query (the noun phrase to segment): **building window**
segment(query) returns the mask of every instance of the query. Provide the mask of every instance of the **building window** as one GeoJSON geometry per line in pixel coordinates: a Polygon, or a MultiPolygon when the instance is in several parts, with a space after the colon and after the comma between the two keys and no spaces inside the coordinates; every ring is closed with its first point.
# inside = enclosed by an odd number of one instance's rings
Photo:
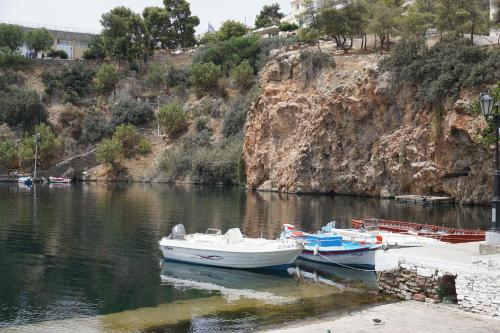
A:
{"type": "Polygon", "coordinates": [[[76,47],[83,48],[87,48],[88,46],[88,44],[84,42],[82,42],[76,41],[75,44],[76,47]]]}
{"type": "Polygon", "coordinates": [[[73,45],[72,41],[64,40],[59,40],[56,42],[60,45],[67,45],[71,46],[73,45]]]}

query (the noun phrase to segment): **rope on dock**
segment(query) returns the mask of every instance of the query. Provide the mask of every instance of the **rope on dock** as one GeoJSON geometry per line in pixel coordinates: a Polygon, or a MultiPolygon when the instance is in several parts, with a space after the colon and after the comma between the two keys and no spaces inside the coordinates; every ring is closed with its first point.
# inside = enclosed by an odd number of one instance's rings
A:
{"type": "Polygon", "coordinates": [[[359,271],[370,272],[376,272],[376,270],[374,268],[373,270],[367,269],[363,269],[354,267],[347,265],[342,264],[334,261],[318,252],[317,253],[317,254],[328,261],[332,262],[332,263],[342,267],[359,271]]]}

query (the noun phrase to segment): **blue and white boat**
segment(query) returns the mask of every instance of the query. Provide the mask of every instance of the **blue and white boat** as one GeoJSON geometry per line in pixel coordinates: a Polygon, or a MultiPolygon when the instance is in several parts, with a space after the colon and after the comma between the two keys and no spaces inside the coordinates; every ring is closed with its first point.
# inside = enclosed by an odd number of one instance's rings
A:
{"type": "Polygon", "coordinates": [[[325,227],[320,231],[314,234],[304,232],[295,230],[294,226],[288,225],[284,225],[284,231],[281,236],[283,239],[293,239],[300,240],[305,242],[304,249],[299,256],[299,259],[317,263],[332,265],[348,268],[352,268],[372,270],[375,268],[375,252],[381,248],[381,244],[377,243],[375,238],[373,241],[349,241],[344,239],[343,236],[331,231],[329,227],[325,227]]]}
{"type": "Polygon", "coordinates": [[[30,177],[28,176],[18,177],[18,183],[29,187],[33,185],[33,179],[30,177]]]}

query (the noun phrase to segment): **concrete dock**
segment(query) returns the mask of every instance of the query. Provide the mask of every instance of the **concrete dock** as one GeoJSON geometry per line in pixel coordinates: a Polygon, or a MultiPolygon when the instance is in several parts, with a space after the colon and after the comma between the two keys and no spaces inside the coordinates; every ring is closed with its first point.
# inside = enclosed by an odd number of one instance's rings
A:
{"type": "Polygon", "coordinates": [[[403,195],[401,196],[396,196],[395,198],[396,202],[406,204],[430,205],[441,205],[452,204],[454,203],[454,199],[450,197],[431,196],[413,195],[403,195]]]}

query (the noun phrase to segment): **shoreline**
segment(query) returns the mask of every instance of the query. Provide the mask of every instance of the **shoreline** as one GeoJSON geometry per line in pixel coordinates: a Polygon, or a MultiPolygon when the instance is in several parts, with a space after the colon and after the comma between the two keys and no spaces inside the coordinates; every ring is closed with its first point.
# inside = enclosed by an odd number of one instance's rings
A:
{"type": "Polygon", "coordinates": [[[472,332],[477,333],[489,333],[498,332],[500,325],[500,318],[470,313],[459,310],[457,305],[423,303],[414,301],[407,301],[373,306],[336,317],[316,319],[309,319],[288,323],[283,326],[276,325],[258,330],[257,333],[298,333],[325,332],[359,333],[378,332],[382,333],[405,332],[426,332],[433,333],[439,331],[443,332],[466,333],[472,332]]]}
{"type": "MultiPolygon", "coordinates": [[[[396,196],[383,197],[366,194],[339,193],[323,192],[288,192],[268,190],[261,190],[247,187],[246,185],[230,184],[214,184],[200,183],[182,182],[153,180],[140,180],[134,179],[124,180],[88,179],[75,179],[72,183],[103,184],[138,184],[161,185],[188,186],[218,186],[242,188],[249,192],[266,193],[273,193],[285,195],[310,196],[322,196],[345,197],[360,198],[384,200],[397,203],[396,196]]],[[[490,202],[478,203],[466,203],[455,202],[451,203],[430,205],[430,207],[440,207],[444,206],[463,207],[486,207],[490,205],[490,202]]],[[[13,184],[17,183],[17,179],[0,179],[0,184],[13,184]]],[[[401,205],[410,207],[417,206],[426,206],[418,203],[401,203],[401,205]]],[[[37,183],[45,183],[42,181],[38,180],[37,183]]],[[[422,197],[426,195],[418,195],[422,197]]]]}

